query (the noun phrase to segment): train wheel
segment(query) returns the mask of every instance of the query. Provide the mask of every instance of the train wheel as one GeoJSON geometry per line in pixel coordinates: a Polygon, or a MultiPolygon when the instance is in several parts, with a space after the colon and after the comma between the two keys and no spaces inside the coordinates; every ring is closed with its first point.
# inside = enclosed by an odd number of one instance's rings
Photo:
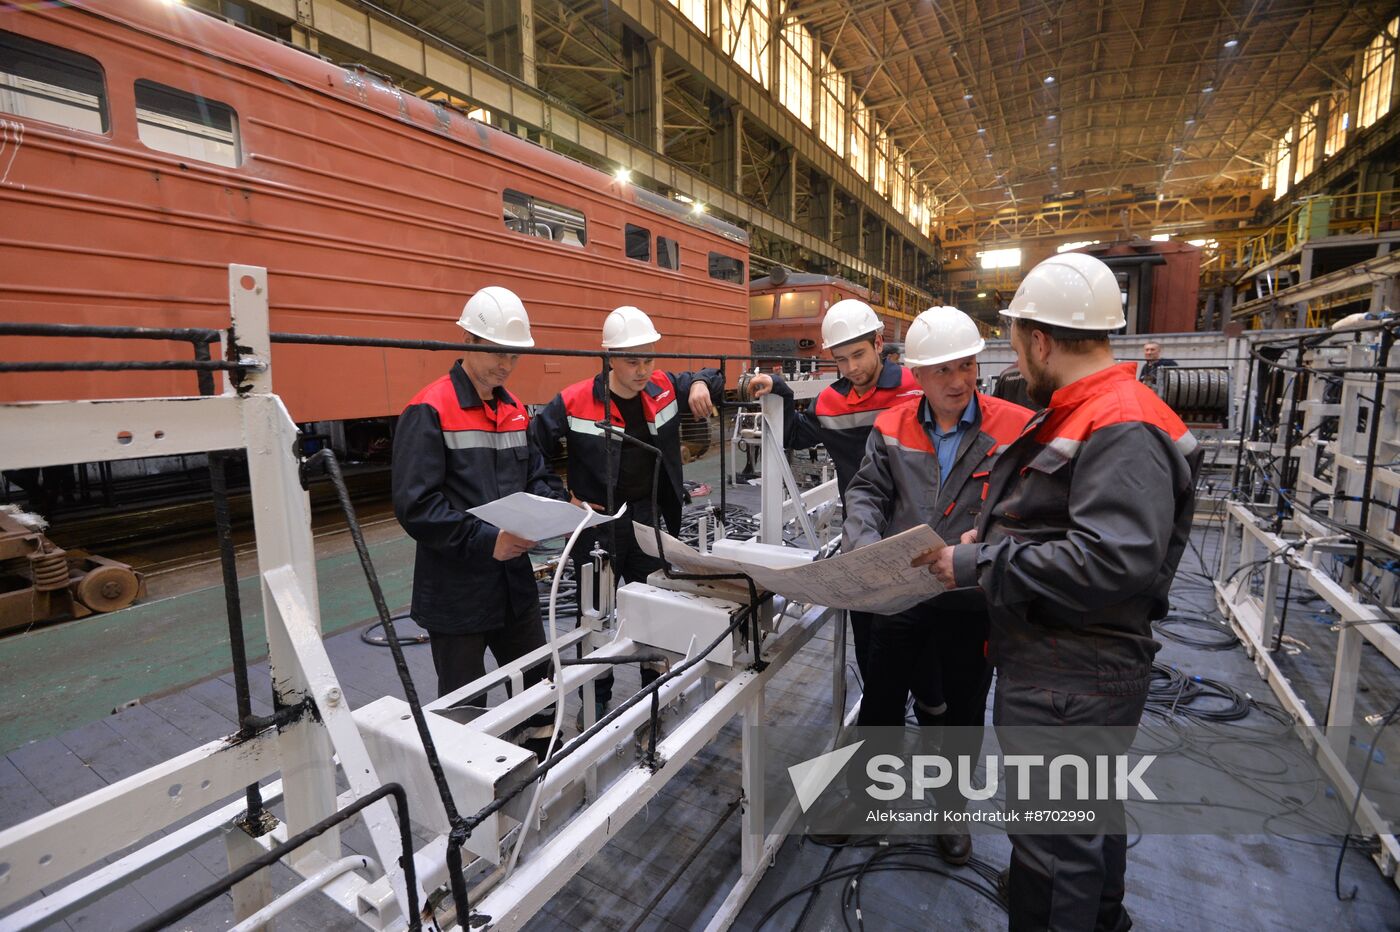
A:
{"type": "Polygon", "coordinates": [[[136,573],[128,567],[115,564],[99,564],[86,573],[77,583],[75,593],[79,601],[95,612],[110,612],[129,606],[137,597],[140,587],[136,573]]]}

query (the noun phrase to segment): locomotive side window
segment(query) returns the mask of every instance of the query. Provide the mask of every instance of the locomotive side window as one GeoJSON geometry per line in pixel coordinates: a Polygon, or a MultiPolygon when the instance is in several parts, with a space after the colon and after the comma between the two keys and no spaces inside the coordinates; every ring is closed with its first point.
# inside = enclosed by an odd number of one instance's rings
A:
{"type": "Polygon", "coordinates": [[[578,209],[551,203],[515,190],[507,189],[503,196],[503,213],[504,225],[508,230],[581,248],[587,244],[586,221],[583,213],[578,209]]]}
{"type": "Polygon", "coordinates": [[[777,315],[780,319],[809,318],[820,316],[821,310],[821,291],[798,291],[784,293],[780,296],[777,315]]]}
{"type": "Polygon", "coordinates": [[[708,258],[709,274],[711,278],[738,284],[744,283],[744,264],[742,260],[715,252],[710,252],[708,258]]]}
{"type": "Polygon", "coordinates": [[[146,80],[139,80],[134,84],[139,138],[144,145],[155,150],[228,167],[237,167],[241,162],[237,118],[233,109],[225,104],[197,95],[146,80]]]}
{"type": "Polygon", "coordinates": [[[662,269],[676,270],[680,269],[679,245],[677,240],[665,237],[658,236],[656,240],[657,252],[657,263],[662,269]]]}
{"type": "Polygon", "coordinates": [[[630,224],[625,224],[625,249],[627,258],[644,262],[650,262],[650,230],[630,224]]]}
{"type": "Polygon", "coordinates": [[[108,130],[107,104],[102,69],[95,59],[9,32],[0,31],[0,112],[12,114],[87,132],[104,133],[108,130]]]}

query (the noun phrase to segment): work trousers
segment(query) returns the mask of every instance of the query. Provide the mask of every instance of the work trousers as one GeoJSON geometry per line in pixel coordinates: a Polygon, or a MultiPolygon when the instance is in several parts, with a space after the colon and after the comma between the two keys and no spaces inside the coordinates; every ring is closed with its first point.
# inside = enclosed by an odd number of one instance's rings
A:
{"type": "MultiPolygon", "coordinates": [[[[938,607],[936,599],[893,616],[872,616],[869,639],[869,666],[857,725],[903,727],[909,694],[915,697],[915,717],[921,726],[950,726],[939,753],[953,760],[963,755],[975,758],[981,747],[992,668],[984,655],[989,621],[984,611],[938,607]]],[[[953,785],[937,794],[942,808],[961,811],[967,803],[953,785]]]]}
{"type": "Polygon", "coordinates": [[[872,621],[879,616],[864,612],[852,611],[848,613],[857,669],[859,673],[862,686],[869,681],[869,657],[872,621]]]}
{"type": "MultiPolygon", "coordinates": [[[[611,566],[616,577],[621,583],[644,582],[651,573],[662,568],[662,561],[645,553],[637,542],[632,521],[654,528],[657,519],[653,514],[650,500],[627,503],[627,510],[621,519],[588,530],[581,534],[571,553],[575,579],[582,581],[582,566],[591,562],[590,554],[596,543],[608,552],[611,566]]],[[[614,684],[614,673],[610,670],[595,680],[595,699],[606,705],[611,702],[614,684]]],[[[659,674],[654,666],[641,666],[644,685],[659,674]]]]}
{"type": "MultiPolygon", "coordinates": [[[[1133,925],[1123,905],[1127,848],[1125,835],[1011,834],[1012,854],[1009,880],[1009,932],[1040,930],[1079,930],[1099,932],[1123,932],[1133,925]]],[[[1126,752],[1145,705],[1146,692],[1123,696],[1064,692],[1017,682],[1000,676],[993,704],[993,720],[1003,755],[1052,752],[1053,738],[1018,726],[1127,726],[1114,731],[1100,751],[1111,754],[1126,752]]],[[[1049,798],[1043,770],[1031,782],[1029,808],[1049,798]]],[[[1122,803],[1105,805],[1112,811],[1105,822],[1122,824],[1122,803]]]]}
{"type": "MultiPolygon", "coordinates": [[[[485,675],[485,652],[489,649],[498,666],[506,664],[546,644],[540,615],[537,608],[526,617],[514,619],[503,627],[485,632],[466,634],[448,634],[430,631],[430,646],[437,679],[438,695],[444,695],[485,675]]],[[[524,673],[523,682],[527,688],[545,677],[548,665],[542,664],[524,673]]]]}

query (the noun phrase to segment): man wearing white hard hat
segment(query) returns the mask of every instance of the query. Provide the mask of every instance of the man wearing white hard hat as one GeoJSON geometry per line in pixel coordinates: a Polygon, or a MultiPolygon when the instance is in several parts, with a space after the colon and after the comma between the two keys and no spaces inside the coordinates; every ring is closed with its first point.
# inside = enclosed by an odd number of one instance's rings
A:
{"type": "MultiPolygon", "coordinates": [[[[654,351],[662,338],[647,313],[631,305],[613,310],[603,323],[601,347],[613,353],[606,383],[602,374],[566,387],[538,415],[531,426],[531,436],[546,456],[553,457],[562,441],[567,441],[567,482],[574,500],[605,511],[627,504],[629,517],[582,534],[572,551],[577,572],[597,542],[607,551],[616,575],[623,582],[642,582],[662,564],[639,549],[632,528],[632,521],[678,533],[684,496],[679,417],[682,403],[697,418],[708,418],[724,389],[723,372],[712,367],[692,372],[670,373],[655,368],[654,351]],[[657,511],[652,506],[654,455],[636,445],[609,438],[600,424],[604,422],[661,451],[661,468],[657,492],[657,511]]],[[[610,672],[597,681],[598,714],[602,714],[611,698],[613,678],[610,672]]],[[[659,672],[653,667],[643,667],[643,684],[651,681],[659,672]]]]}
{"type": "MultiPolygon", "coordinates": [[[[529,438],[527,409],[503,387],[519,360],[519,354],[467,351],[451,370],[414,395],[397,422],[393,443],[392,496],[396,517],[417,545],[411,615],[428,632],[440,696],[483,676],[487,648],[500,666],[546,644],[531,561],[526,554],[535,544],[478,519],[468,509],[520,491],[562,499],[568,497],[529,438]]],[[[528,316],[520,299],[506,287],[488,286],[471,295],[458,321],[471,344],[520,349],[534,346],[528,316]]],[[[533,750],[548,744],[553,715],[533,719],[524,743],[533,750]]],[[[525,674],[527,687],[544,676],[543,667],[525,674]]]]}
{"type": "MultiPolygon", "coordinates": [[[[810,411],[797,411],[792,402],[792,392],[780,375],[758,374],[750,381],[750,391],[756,399],[770,391],[784,398],[785,449],[804,449],[823,444],[835,467],[839,493],[844,497],[849,484],[859,469],[874,420],[884,410],[919,397],[921,390],[911,373],[897,362],[882,360],[884,325],[869,305],[857,299],[843,299],[831,305],[822,320],[823,349],[830,352],[841,376],[818,395],[810,411]]],[[[849,613],[857,666],[864,683],[869,678],[868,653],[870,614],[861,612],[849,613]]]]}
{"type": "MultiPolygon", "coordinates": [[[[857,549],[923,524],[931,527],[946,540],[955,540],[973,527],[995,456],[1018,436],[1032,416],[1031,410],[977,391],[978,355],[986,345],[974,320],[958,309],[945,306],[924,310],[908,328],[903,355],[923,391],[923,398],[884,411],[875,419],[861,467],[846,490],[842,548],[857,549]]],[[[865,681],[858,725],[903,728],[907,700],[912,693],[916,718],[922,726],[948,726],[941,752],[950,759],[979,753],[992,668],[985,658],[988,624],[985,601],[975,592],[947,592],[896,616],[873,616],[870,645],[870,674],[865,681]]],[[[967,863],[973,848],[965,823],[944,822],[937,833],[939,853],[952,864],[967,863]]],[[[940,811],[962,811],[967,801],[957,792],[935,792],[940,811]]]]}
{"type": "MultiPolygon", "coordinates": [[[[1144,708],[1157,649],[1150,623],[1166,614],[1171,583],[1191,530],[1200,447],[1182,422],[1151,389],[1136,381],[1133,363],[1116,364],[1107,336],[1125,324],[1119,287],[1111,268],[1092,256],[1065,252],[1030,270],[1003,315],[1011,319],[1011,343],[1033,402],[1047,406],[995,463],[973,540],[916,558],[950,586],[977,587],[987,600],[991,621],[990,656],[997,669],[993,719],[1004,754],[1080,754],[1070,736],[1093,735],[1106,760],[1127,750],[1144,708]]],[[[1012,929],[1091,929],[1119,932],[1132,926],[1123,904],[1126,852],[1122,804],[1101,803],[1093,835],[1010,833],[1013,851],[1007,884],[1012,929]]],[[[1050,798],[1042,769],[1028,779],[1031,808],[1064,809],[1050,798]]],[[[1055,799],[1095,799],[1091,788],[1075,785],[1072,778],[1055,799]]]]}

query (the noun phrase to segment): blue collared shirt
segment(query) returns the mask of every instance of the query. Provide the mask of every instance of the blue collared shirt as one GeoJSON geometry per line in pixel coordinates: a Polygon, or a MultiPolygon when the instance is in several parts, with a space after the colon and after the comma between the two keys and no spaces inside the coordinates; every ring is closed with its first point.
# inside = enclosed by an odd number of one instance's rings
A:
{"type": "Polygon", "coordinates": [[[974,394],[960,417],[958,422],[951,430],[944,432],[938,426],[931,407],[926,398],[921,404],[921,418],[933,443],[939,465],[939,485],[940,489],[946,477],[953,468],[964,433],[972,428],[976,422],[978,414],[976,394],[974,394]]]}

